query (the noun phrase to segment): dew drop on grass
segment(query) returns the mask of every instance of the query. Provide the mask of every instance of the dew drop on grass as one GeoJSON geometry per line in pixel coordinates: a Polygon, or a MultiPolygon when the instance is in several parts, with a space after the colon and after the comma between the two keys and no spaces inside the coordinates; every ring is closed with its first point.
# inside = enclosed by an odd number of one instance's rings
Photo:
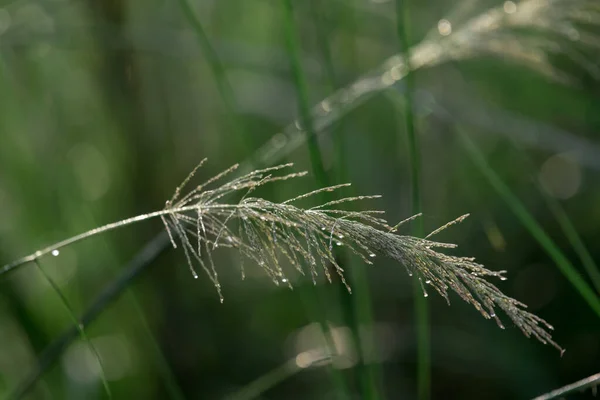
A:
{"type": "Polygon", "coordinates": [[[377,256],[373,253],[371,253],[370,252],[369,257],[373,258],[377,256]]]}
{"type": "Polygon", "coordinates": [[[57,256],[60,254],[59,250],[55,249],[56,250],[52,250],[51,254],[56,257],[57,256]]]}
{"type": "Polygon", "coordinates": [[[343,239],[344,237],[344,236],[340,234],[339,236],[338,234],[338,238],[340,239],[343,239]]]}
{"type": "Polygon", "coordinates": [[[431,280],[426,280],[425,282],[426,284],[430,284],[431,282],[431,280]]]}
{"type": "Polygon", "coordinates": [[[340,242],[336,242],[337,247],[338,246],[342,246],[342,243],[340,242]]]}
{"type": "Polygon", "coordinates": [[[507,278],[503,276],[502,277],[501,275],[500,280],[504,281],[508,279],[507,278]]]}

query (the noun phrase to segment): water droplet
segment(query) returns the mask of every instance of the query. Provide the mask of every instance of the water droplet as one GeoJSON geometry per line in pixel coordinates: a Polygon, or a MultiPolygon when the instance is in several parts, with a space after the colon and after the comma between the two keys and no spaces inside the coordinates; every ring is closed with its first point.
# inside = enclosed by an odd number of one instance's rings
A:
{"type": "Polygon", "coordinates": [[[426,292],[424,292],[424,297],[428,297],[428,293],[426,292]]]}
{"type": "Polygon", "coordinates": [[[56,250],[52,250],[51,254],[56,257],[57,256],[60,254],[59,250],[55,249],[56,250]]]}
{"type": "Polygon", "coordinates": [[[237,188],[237,185],[233,185],[232,188],[233,190],[237,190],[238,186],[237,188]]]}
{"type": "Polygon", "coordinates": [[[408,274],[411,278],[413,275],[413,273],[412,272],[408,272],[408,274]]]}
{"type": "Polygon", "coordinates": [[[344,237],[344,236],[340,234],[339,236],[338,234],[339,239],[343,239],[344,237]]]}
{"type": "Polygon", "coordinates": [[[507,280],[507,278],[502,276],[499,278],[503,281],[507,280]]]}
{"type": "Polygon", "coordinates": [[[283,278],[282,281],[283,283],[287,283],[289,281],[285,278],[283,278]]]}
{"type": "Polygon", "coordinates": [[[443,36],[447,36],[451,34],[452,32],[452,28],[451,24],[448,20],[444,19],[441,19],[438,23],[438,29],[439,33],[443,36]]]}
{"type": "Polygon", "coordinates": [[[220,299],[220,303],[223,304],[224,300],[225,299],[221,297],[220,299]]]}
{"type": "Polygon", "coordinates": [[[324,231],[326,230],[326,227],[321,227],[321,230],[324,231]]]}
{"type": "Polygon", "coordinates": [[[193,275],[194,279],[198,279],[198,275],[196,274],[193,275]]]}
{"type": "Polygon", "coordinates": [[[430,284],[431,282],[431,280],[426,280],[425,282],[426,284],[430,284]]]}
{"type": "Polygon", "coordinates": [[[503,7],[504,11],[508,14],[512,14],[516,12],[517,10],[517,5],[512,1],[505,1],[503,7]]]}
{"type": "Polygon", "coordinates": [[[490,315],[492,318],[497,316],[496,315],[496,314],[492,312],[490,315]]]}
{"type": "Polygon", "coordinates": [[[342,243],[340,242],[336,242],[337,247],[338,246],[342,246],[342,243]]]}
{"type": "Polygon", "coordinates": [[[214,245],[215,248],[219,247],[219,244],[215,242],[214,245]]]}
{"type": "Polygon", "coordinates": [[[373,258],[377,256],[375,255],[377,254],[371,253],[370,252],[369,257],[373,258]]]}

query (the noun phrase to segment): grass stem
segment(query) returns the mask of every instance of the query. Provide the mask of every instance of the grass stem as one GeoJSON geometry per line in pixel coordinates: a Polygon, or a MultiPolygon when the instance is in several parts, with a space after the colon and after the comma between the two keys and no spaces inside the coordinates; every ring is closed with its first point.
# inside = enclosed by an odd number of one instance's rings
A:
{"type": "MultiPolygon", "coordinates": [[[[408,73],[405,79],[406,85],[404,108],[405,127],[407,135],[410,171],[412,215],[421,214],[422,210],[421,188],[420,184],[421,174],[420,170],[421,162],[420,148],[414,122],[414,105],[413,96],[415,87],[414,74],[411,69],[410,56],[410,17],[409,2],[405,0],[396,0],[397,28],[398,39],[407,64],[408,73]]],[[[429,314],[427,299],[423,295],[421,287],[414,281],[414,294],[417,342],[417,391],[419,400],[426,400],[430,398],[431,375],[430,370],[430,337],[429,314]]],[[[422,219],[420,218],[413,222],[413,236],[423,237],[424,233],[422,219]]]]}

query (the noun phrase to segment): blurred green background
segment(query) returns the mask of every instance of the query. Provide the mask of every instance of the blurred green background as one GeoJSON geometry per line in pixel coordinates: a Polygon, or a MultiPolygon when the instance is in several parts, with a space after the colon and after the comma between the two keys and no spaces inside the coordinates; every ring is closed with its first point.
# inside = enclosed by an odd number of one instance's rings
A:
{"type": "MultiPolygon", "coordinates": [[[[309,177],[279,184],[259,193],[274,202],[320,187],[306,138],[293,122],[305,107],[316,105],[340,88],[347,88],[402,49],[402,42],[419,43],[431,29],[442,37],[448,28],[439,23],[455,6],[443,1],[401,3],[407,25],[397,17],[397,4],[384,0],[275,1],[145,0],[1,0],[0,5],[0,265],[102,224],[161,209],[176,187],[203,157],[210,159],[196,177],[201,182],[238,161],[246,168],[291,161],[309,177]]],[[[384,198],[361,203],[367,209],[382,209],[392,224],[411,215],[411,169],[405,121],[409,104],[420,149],[423,222],[426,233],[467,212],[469,220],[440,234],[439,240],[460,244],[453,254],[474,256],[492,270],[507,269],[508,280],[497,285],[555,327],[555,340],[567,350],[562,358],[557,350],[524,337],[511,323],[504,331],[453,296],[450,308],[436,293],[429,296],[432,398],[481,399],[529,398],[600,371],[600,320],[492,185],[458,135],[469,135],[493,171],[509,188],[591,286],[591,280],[555,212],[561,207],[594,261],[600,259],[598,226],[600,222],[600,89],[594,69],[599,58],[593,46],[573,42],[562,55],[549,55],[549,62],[571,77],[568,86],[506,58],[483,53],[422,69],[338,112],[313,115],[320,158],[329,183],[352,181],[348,194],[382,194],[384,198]],[[585,59],[564,56],[585,52],[585,59]]],[[[256,266],[248,266],[246,280],[240,280],[238,256],[225,250],[215,252],[225,300],[221,305],[208,278],[192,279],[182,252],[166,246],[160,220],[150,220],[83,241],[39,262],[62,291],[77,316],[84,314],[130,265],[130,261],[145,245],[151,254],[136,279],[126,280],[124,292],[102,308],[86,330],[102,361],[114,399],[216,399],[225,398],[302,399],[417,398],[417,342],[412,282],[401,265],[378,257],[373,267],[344,256],[354,293],[347,296],[340,283],[312,285],[309,279],[296,278],[294,291],[274,285],[256,266]],[[332,325],[339,359],[306,366],[311,350],[322,343],[318,322],[332,325]]],[[[33,263],[0,277],[0,397],[9,396],[44,362],[49,369],[30,386],[26,399],[105,399],[97,361],[86,343],[76,338],[60,353],[44,351],[74,324],[56,292],[33,263]]],[[[471,15],[511,4],[477,1],[471,15]]],[[[511,39],[526,41],[528,33],[510,32],[511,39]]]]}

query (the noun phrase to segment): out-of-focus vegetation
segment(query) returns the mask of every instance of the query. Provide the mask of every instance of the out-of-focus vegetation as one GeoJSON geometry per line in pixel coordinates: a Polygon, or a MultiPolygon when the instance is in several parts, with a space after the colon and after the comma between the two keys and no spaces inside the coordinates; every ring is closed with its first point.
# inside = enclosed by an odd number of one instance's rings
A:
{"type": "Polygon", "coordinates": [[[266,398],[424,398],[429,390],[432,398],[528,398],[600,371],[599,271],[600,167],[599,6],[590,0],[425,2],[339,1],[52,0],[0,0],[0,266],[93,227],[161,209],[184,177],[205,156],[210,160],[195,176],[201,182],[239,161],[244,171],[287,161],[310,171],[308,177],[260,189],[260,196],[276,203],[327,184],[353,182],[342,195],[381,193],[384,198],[361,203],[363,208],[385,210],[388,221],[401,221],[415,211],[415,149],[419,153],[418,178],[425,233],[467,212],[472,217],[440,234],[437,240],[460,244],[452,255],[474,256],[491,270],[507,270],[507,280],[496,285],[555,327],[554,340],[567,350],[564,354],[526,338],[504,315],[505,331],[453,296],[450,308],[435,292],[428,296],[420,319],[415,316],[413,281],[398,262],[377,257],[372,267],[342,250],[338,255],[354,293],[348,296],[341,282],[313,284],[309,277],[292,276],[294,290],[274,285],[262,270],[248,261],[241,281],[239,255],[224,248],[213,252],[224,298],[222,305],[209,278],[192,279],[183,251],[171,249],[160,220],[151,220],[96,236],[38,260],[40,269],[32,262],[0,276],[0,398],[26,390],[28,398],[105,398],[104,377],[114,398],[266,398]],[[77,317],[84,316],[86,340],[79,339],[61,295],[77,317]],[[314,350],[329,344],[340,353],[332,359],[314,350]],[[425,323],[425,334],[418,338],[415,320],[425,323]],[[90,343],[103,361],[101,371],[90,343]]]}

